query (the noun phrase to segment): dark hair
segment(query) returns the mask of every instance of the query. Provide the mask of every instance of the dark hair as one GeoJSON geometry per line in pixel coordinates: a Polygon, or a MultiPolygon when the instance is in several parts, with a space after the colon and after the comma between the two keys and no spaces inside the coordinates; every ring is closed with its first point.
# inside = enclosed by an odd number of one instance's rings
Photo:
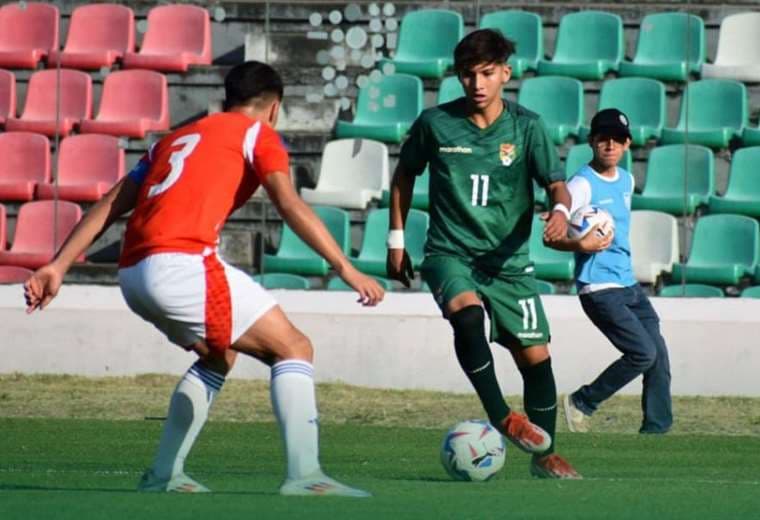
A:
{"type": "Polygon", "coordinates": [[[282,99],[283,95],[283,82],[278,72],[267,64],[255,61],[247,61],[233,67],[227,74],[224,81],[225,91],[224,109],[227,110],[237,105],[243,105],[249,103],[251,99],[272,96],[282,99]]]}
{"type": "Polygon", "coordinates": [[[504,37],[501,31],[493,29],[480,29],[474,31],[463,38],[457,45],[454,51],[454,70],[459,74],[476,66],[483,63],[505,63],[515,51],[515,46],[514,42],[504,37]]]}

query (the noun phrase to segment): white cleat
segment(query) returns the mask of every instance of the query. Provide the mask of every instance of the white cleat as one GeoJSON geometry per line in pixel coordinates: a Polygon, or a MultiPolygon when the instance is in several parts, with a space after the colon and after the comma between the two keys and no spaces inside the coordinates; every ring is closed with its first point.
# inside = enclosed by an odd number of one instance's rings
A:
{"type": "Polygon", "coordinates": [[[281,495],[290,496],[338,496],[360,498],[372,497],[371,493],[363,490],[347,486],[327,476],[319,470],[302,479],[294,480],[286,480],[281,486],[279,491],[281,495]]]}
{"type": "Polygon", "coordinates": [[[570,432],[585,433],[589,431],[589,425],[588,416],[575,406],[572,399],[571,394],[566,394],[563,401],[565,416],[568,428],[570,432]]]}
{"type": "Polygon", "coordinates": [[[146,470],[141,479],[138,485],[138,491],[145,492],[166,492],[189,493],[209,493],[210,490],[185,474],[181,473],[167,480],[158,478],[152,470],[146,470]]]}

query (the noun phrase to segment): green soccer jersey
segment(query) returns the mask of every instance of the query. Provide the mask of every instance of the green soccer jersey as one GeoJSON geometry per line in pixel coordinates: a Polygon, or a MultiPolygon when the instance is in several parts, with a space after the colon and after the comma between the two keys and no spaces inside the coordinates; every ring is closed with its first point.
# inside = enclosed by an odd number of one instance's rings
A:
{"type": "Polygon", "coordinates": [[[505,101],[505,111],[488,127],[482,130],[467,118],[465,97],[424,111],[415,122],[401,150],[400,161],[405,172],[418,175],[428,166],[430,173],[430,225],[425,250],[427,256],[439,254],[457,256],[487,271],[501,271],[510,274],[522,274],[530,264],[528,246],[531,229],[534,202],[532,178],[542,187],[556,181],[565,180],[555,148],[543,124],[537,115],[514,103],[505,101]]]}

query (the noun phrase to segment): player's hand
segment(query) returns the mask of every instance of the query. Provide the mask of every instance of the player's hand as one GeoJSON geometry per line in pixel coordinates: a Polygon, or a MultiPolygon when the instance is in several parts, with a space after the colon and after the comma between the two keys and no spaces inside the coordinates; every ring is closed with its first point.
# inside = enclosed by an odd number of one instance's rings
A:
{"type": "Polygon", "coordinates": [[[568,222],[565,214],[559,211],[555,211],[541,214],[541,218],[546,222],[543,236],[544,242],[554,242],[566,238],[568,222]]]}
{"type": "Polygon", "coordinates": [[[583,252],[591,254],[603,251],[610,246],[614,238],[614,230],[610,230],[606,235],[603,236],[598,232],[599,226],[598,224],[593,226],[585,236],[579,240],[579,244],[583,252]]]}
{"type": "Polygon", "coordinates": [[[374,278],[363,274],[351,266],[340,274],[341,278],[351,287],[359,293],[359,298],[358,302],[365,306],[374,306],[384,299],[384,290],[374,278]]]}
{"type": "Polygon", "coordinates": [[[24,284],[24,294],[27,307],[26,311],[28,315],[37,309],[43,310],[57,294],[63,281],[63,272],[54,266],[54,264],[49,264],[37,270],[24,284]]]}
{"type": "Polygon", "coordinates": [[[400,281],[405,287],[410,288],[411,282],[414,278],[414,269],[410,257],[405,249],[388,249],[386,268],[388,278],[400,281]]]}

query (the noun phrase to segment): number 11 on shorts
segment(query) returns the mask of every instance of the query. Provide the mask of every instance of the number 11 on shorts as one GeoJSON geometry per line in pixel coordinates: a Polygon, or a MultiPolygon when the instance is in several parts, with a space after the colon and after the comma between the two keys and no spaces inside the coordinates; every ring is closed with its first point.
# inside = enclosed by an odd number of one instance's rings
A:
{"type": "Polygon", "coordinates": [[[535,303],[535,298],[529,298],[527,299],[521,299],[517,301],[522,310],[523,316],[523,330],[536,330],[538,324],[535,303]]]}

